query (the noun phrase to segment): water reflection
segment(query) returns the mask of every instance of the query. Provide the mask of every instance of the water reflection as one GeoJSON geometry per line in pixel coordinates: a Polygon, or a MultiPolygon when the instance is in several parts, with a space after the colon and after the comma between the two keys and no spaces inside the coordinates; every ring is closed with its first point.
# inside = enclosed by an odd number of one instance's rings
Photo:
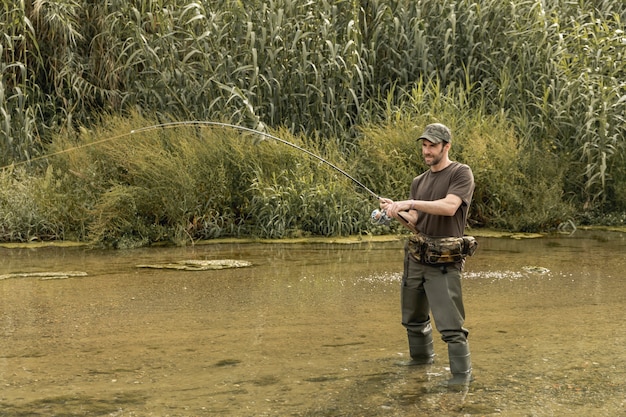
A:
{"type": "Polygon", "coordinates": [[[396,364],[407,355],[404,329],[399,325],[399,287],[403,242],[347,244],[222,244],[180,248],[157,248],[123,251],[48,248],[36,249],[0,249],[0,274],[51,271],[85,271],[88,276],[54,280],[19,278],[0,280],[0,408],[3,416],[43,415],[90,416],[417,416],[601,416],[626,414],[625,336],[621,330],[626,290],[623,286],[626,240],[623,234],[577,233],[573,236],[523,240],[481,238],[479,253],[468,261],[464,288],[476,380],[466,392],[450,392],[440,384],[448,377],[445,344],[436,339],[437,360],[433,366],[407,369],[396,364]],[[172,262],[184,259],[235,259],[253,262],[253,267],[201,272],[145,270],[136,265],[172,262]]]}

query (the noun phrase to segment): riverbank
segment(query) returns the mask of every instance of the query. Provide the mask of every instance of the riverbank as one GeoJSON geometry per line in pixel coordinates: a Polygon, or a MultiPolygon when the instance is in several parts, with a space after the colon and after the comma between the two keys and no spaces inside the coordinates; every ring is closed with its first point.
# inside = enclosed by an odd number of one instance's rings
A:
{"type": "MultiPolygon", "coordinates": [[[[201,245],[240,243],[293,244],[317,244],[321,243],[334,244],[381,243],[395,241],[405,238],[407,234],[389,234],[387,235],[361,235],[337,237],[310,237],[271,239],[249,238],[223,238],[193,241],[193,246],[201,245]]],[[[0,247],[10,249],[32,249],[44,247],[88,247],[94,245],[89,242],[63,241],[32,241],[30,242],[6,242],[0,243],[0,247]]],[[[466,234],[478,237],[520,239],[533,239],[551,235],[551,233],[526,233],[503,231],[491,229],[473,229],[466,234]]],[[[576,230],[626,233],[626,226],[579,226],[576,230]]],[[[152,247],[172,246],[167,241],[150,245],[152,247]]]]}

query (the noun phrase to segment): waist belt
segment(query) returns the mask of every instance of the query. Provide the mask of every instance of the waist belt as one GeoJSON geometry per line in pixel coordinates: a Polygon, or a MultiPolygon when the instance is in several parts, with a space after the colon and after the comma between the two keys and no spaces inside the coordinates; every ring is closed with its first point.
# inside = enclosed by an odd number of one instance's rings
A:
{"type": "Polygon", "coordinates": [[[410,237],[408,243],[408,248],[412,256],[419,262],[426,264],[443,264],[456,263],[461,261],[467,256],[472,256],[476,251],[478,244],[475,238],[471,236],[455,237],[435,238],[419,233],[410,237]]]}

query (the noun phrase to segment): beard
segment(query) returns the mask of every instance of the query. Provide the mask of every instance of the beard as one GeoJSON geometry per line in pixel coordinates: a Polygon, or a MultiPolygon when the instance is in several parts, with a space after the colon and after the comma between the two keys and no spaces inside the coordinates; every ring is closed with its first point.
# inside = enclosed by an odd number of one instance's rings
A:
{"type": "Polygon", "coordinates": [[[424,161],[427,166],[435,166],[441,162],[443,158],[443,149],[441,149],[441,151],[437,153],[432,153],[428,156],[432,159],[428,160],[426,155],[424,155],[424,161]]]}

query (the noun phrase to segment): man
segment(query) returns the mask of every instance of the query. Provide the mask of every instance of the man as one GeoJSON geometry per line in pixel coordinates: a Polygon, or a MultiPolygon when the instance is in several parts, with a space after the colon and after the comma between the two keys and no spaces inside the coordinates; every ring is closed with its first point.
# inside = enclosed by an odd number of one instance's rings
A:
{"type": "Polygon", "coordinates": [[[429,314],[431,312],[436,327],[442,338],[447,344],[452,378],[447,381],[451,385],[470,383],[472,370],[468,340],[468,330],[463,327],[465,318],[461,286],[461,273],[466,255],[472,255],[477,243],[470,237],[463,237],[475,185],[471,169],[466,165],[451,161],[448,155],[451,145],[452,136],[449,128],[442,124],[436,123],[427,126],[420,137],[423,159],[430,169],[415,178],[412,183],[409,200],[395,202],[381,197],[380,206],[389,216],[397,219],[415,233],[409,240],[405,248],[404,270],[401,289],[402,324],[407,330],[411,358],[410,365],[428,364],[433,363],[434,354],[431,322],[429,314]]]}

